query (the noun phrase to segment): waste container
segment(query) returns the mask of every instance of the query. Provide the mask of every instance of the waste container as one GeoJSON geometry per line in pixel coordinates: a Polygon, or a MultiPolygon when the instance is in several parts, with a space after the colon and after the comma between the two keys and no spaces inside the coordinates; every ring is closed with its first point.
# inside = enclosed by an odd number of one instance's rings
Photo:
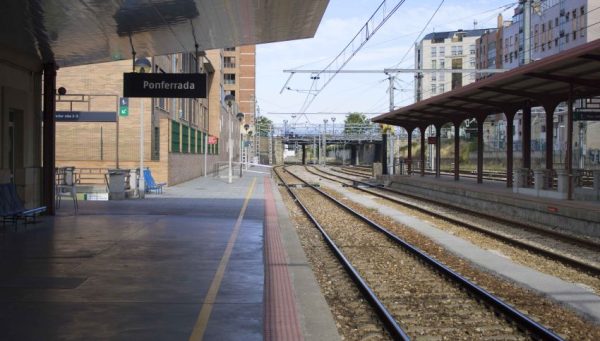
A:
{"type": "Polygon", "coordinates": [[[125,180],[127,174],[128,176],[129,170],[127,169],[109,169],[108,172],[109,177],[109,182],[108,186],[109,190],[109,200],[121,200],[125,199],[125,187],[126,189],[125,180]]]}

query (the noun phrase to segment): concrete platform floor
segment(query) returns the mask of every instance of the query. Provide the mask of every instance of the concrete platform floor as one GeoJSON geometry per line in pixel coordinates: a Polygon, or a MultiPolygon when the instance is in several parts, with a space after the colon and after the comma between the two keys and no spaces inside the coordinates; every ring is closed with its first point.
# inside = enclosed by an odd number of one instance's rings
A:
{"type": "MultiPolygon", "coordinates": [[[[67,340],[82,339],[169,340],[199,339],[212,340],[262,340],[271,327],[264,325],[265,307],[274,302],[265,302],[265,273],[270,263],[264,257],[265,205],[277,205],[277,214],[270,217],[272,226],[283,229],[284,244],[292,256],[290,261],[284,251],[282,265],[291,269],[288,276],[294,289],[285,299],[292,303],[287,309],[297,312],[297,322],[305,335],[320,335],[326,339],[339,338],[328,309],[311,274],[299,281],[293,274],[311,272],[306,261],[302,261],[300,247],[285,214],[280,212],[282,206],[275,185],[271,186],[275,195],[265,195],[265,181],[271,182],[270,178],[258,175],[249,175],[229,185],[217,178],[201,178],[166,189],[164,195],[149,195],[146,200],[94,202],[81,202],[76,216],[70,202],[65,200],[56,217],[43,217],[39,223],[19,228],[19,232],[0,232],[0,340],[67,340]]],[[[268,285],[277,287],[283,280],[277,279],[268,285]]],[[[275,316],[284,315],[286,311],[275,311],[275,316]]],[[[280,328],[287,328],[284,319],[280,328]]]]}

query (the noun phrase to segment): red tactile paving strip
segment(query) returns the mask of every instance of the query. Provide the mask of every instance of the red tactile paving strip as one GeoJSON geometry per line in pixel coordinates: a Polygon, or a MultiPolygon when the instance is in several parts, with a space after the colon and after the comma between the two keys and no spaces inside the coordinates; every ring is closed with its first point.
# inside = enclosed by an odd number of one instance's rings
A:
{"type": "Polygon", "coordinates": [[[304,340],[301,330],[296,310],[296,304],[292,285],[287,267],[287,258],[282,243],[275,203],[272,192],[272,188],[269,177],[265,177],[264,181],[265,203],[265,226],[264,230],[265,268],[265,293],[264,340],[304,340]]]}

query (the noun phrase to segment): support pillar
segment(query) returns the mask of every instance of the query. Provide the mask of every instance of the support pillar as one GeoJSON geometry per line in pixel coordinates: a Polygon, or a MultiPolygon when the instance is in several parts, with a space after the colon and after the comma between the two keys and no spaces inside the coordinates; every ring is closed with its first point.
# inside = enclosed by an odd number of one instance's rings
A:
{"type": "Polygon", "coordinates": [[[305,165],[306,165],[306,145],[304,144],[302,144],[302,164],[305,165]]]}
{"type": "Polygon", "coordinates": [[[415,128],[407,128],[408,137],[407,156],[407,173],[410,175],[412,172],[412,133],[414,129],[415,128]]]}
{"type": "Polygon", "coordinates": [[[356,163],[357,157],[357,145],[352,144],[351,146],[350,144],[350,165],[357,165],[357,161],[356,163]]]}
{"type": "Polygon", "coordinates": [[[506,160],[507,164],[506,175],[507,177],[506,182],[506,186],[509,188],[513,187],[513,169],[514,165],[513,160],[513,138],[514,132],[513,123],[515,114],[515,110],[505,110],[506,126],[506,160]]]}
{"type": "Polygon", "coordinates": [[[483,139],[483,124],[486,116],[481,116],[477,118],[477,129],[478,133],[477,134],[477,183],[483,183],[483,146],[484,148],[483,139]]]}
{"type": "Polygon", "coordinates": [[[438,179],[441,175],[441,171],[440,169],[441,161],[441,125],[435,125],[436,135],[436,141],[435,148],[436,152],[435,161],[435,175],[438,179]]]}
{"type": "Polygon", "coordinates": [[[567,173],[568,187],[568,192],[567,199],[572,201],[573,195],[573,184],[571,180],[572,175],[572,167],[573,139],[573,103],[574,99],[573,88],[573,84],[570,84],[569,95],[567,105],[568,106],[567,113],[567,147],[565,164],[567,173]]]}
{"type": "Polygon", "coordinates": [[[43,91],[43,168],[42,175],[43,179],[42,184],[43,205],[47,207],[47,211],[49,215],[55,215],[55,122],[56,100],[56,72],[57,68],[54,63],[49,63],[43,65],[43,74],[44,78],[43,91]]]}
{"type": "Polygon", "coordinates": [[[382,133],[381,157],[380,161],[382,165],[382,172],[383,176],[388,174],[388,162],[387,158],[388,148],[388,137],[387,133],[382,133]]]}
{"type": "Polygon", "coordinates": [[[531,169],[531,105],[528,101],[523,109],[522,120],[522,153],[523,161],[522,168],[527,169],[531,169]]]}
{"type": "Polygon", "coordinates": [[[546,113],[546,117],[545,121],[546,127],[546,149],[545,153],[546,157],[545,166],[546,170],[550,170],[553,169],[553,121],[554,111],[557,105],[557,104],[554,103],[550,104],[544,104],[544,109],[546,113]]]}
{"type": "Polygon", "coordinates": [[[454,181],[458,181],[460,177],[459,173],[460,169],[459,165],[460,163],[460,126],[461,122],[454,122],[454,181]]]}
{"type": "Polygon", "coordinates": [[[421,139],[421,147],[420,151],[421,157],[420,170],[421,176],[425,176],[425,135],[426,127],[420,127],[421,139]]]}

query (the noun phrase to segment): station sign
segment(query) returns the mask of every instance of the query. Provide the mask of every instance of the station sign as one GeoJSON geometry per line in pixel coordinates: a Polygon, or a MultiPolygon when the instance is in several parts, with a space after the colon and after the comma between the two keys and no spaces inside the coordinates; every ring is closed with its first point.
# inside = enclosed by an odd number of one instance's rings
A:
{"type": "Polygon", "coordinates": [[[208,144],[213,145],[213,144],[217,144],[218,139],[216,138],[218,137],[213,136],[209,136],[208,139],[208,144]]]}
{"type": "Polygon", "coordinates": [[[436,144],[437,142],[437,137],[433,136],[434,137],[428,137],[428,144],[436,144]]]}
{"type": "Polygon", "coordinates": [[[166,98],[206,98],[207,94],[206,78],[206,74],[194,73],[187,74],[183,73],[174,74],[170,73],[124,73],[123,92],[124,97],[166,98]]]}
{"type": "Polygon", "coordinates": [[[600,121],[600,110],[598,109],[586,109],[578,108],[574,110],[573,116],[573,120],[576,121],[600,121]]]}
{"type": "Polygon", "coordinates": [[[55,121],[58,122],[116,122],[117,118],[117,112],[92,111],[55,111],[55,121]]]}

